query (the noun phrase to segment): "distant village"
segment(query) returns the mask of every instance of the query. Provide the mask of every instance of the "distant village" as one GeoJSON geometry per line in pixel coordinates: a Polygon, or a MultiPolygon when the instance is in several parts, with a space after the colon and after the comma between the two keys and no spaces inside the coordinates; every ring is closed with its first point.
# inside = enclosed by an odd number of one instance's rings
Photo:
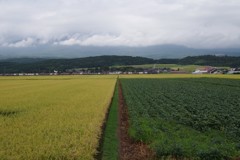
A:
{"type": "Polygon", "coordinates": [[[195,71],[191,72],[184,71],[184,70],[168,68],[143,68],[123,67],[114,68],[108,67],[103,69],[97,68],[99,69],[93,68],[75,69],[71,69],[67,70],[64,72],[60,72],[56,70],[51,71],[53,72],[45,73],[10,73],[0,74],[0,76],[32,76],[51,75],[95,75],[108,74],[112,75],[117,74],[161,74],[165,73],[174,74],[240,74],[240,68],[228,68],[230,69],[215,67],[207,66],[205,67],[197,68],[195,71]]]}
{"type": "Polygon", "coordinates": [[[220,68],[208,66],[206,67],[196,69],[193,73],[192,71],[192,74],[240,74],[240,68],[232,68],[228,69],[224,68],[220,68]]]}

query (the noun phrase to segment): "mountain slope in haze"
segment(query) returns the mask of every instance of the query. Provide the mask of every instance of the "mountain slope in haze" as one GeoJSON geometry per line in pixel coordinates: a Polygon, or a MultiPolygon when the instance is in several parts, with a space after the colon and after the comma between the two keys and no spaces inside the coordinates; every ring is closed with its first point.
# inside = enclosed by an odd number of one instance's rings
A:
{"type": "Polygon", "coordinates": [[[0,59],[0,62],[6,62],[21,63],[33,63],[47,60],[47,58],[12,58],[8,59],[0,59]]]}
{"type": "Polygon", "coordinates": [[[50,45],[44,45],[28,47],[18,48],[0,47],[0,59],[7,58],[20,58],[24,57],[35,58],[77,58],[93,56],[108,55],[120,55],[139,56],[151,58],[155,59],[164,58],[182,58],[187,56],[208,55],[223,55],[236,56],[240,56],[240,48],[213,49],[199,49],[184,47],[186,46],[168,44],[170,45],[141,46],[137,47],[119,46],[82,46],[76,45],[72,46],[50,45]]]}
{"type": "Polygon", "coordinates": [[[213,49],[201,49],[189,48],[184,46],[178,45],[162,45],[158,46],[153,46],[148,49],[153,51],[150,53],[157,53],[155,54],[144,55],[147,57],[155,59],[164,58],[183,58],[189,56],[193,56],[208,55],[227,56],[240,56],[240,48],[225,48],[219,49],[221,48],[213,49]]]}

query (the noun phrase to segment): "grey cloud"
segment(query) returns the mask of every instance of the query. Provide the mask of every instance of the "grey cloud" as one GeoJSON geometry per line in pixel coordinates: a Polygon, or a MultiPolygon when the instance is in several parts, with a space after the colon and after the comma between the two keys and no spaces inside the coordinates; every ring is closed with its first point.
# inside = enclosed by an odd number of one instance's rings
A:
{"type": "Polygon", "coordinates": [[[20,41],[13,43],[9,43],[5,44],[7,43],[3,44],[4,47],[26,47],[30,46],[34,44],[35,40],[31,38],[27,38],[25,39],[24,39],[20,41]]]}
{"type": "Polygon", "coordinates": [[[99,46],[145,46],[161,44],[174,44],[185,45],[189,47],[204,48],[229,47],[240,47],[240,0],[193,0],[112,0],[54,0],[50,1],[46,0],[37,1],[27,0],[0,0],[0,45],[7,47],[24,47],[42,44],[61,45],[81,45],[86,46],[90,45],[99,46]]]}

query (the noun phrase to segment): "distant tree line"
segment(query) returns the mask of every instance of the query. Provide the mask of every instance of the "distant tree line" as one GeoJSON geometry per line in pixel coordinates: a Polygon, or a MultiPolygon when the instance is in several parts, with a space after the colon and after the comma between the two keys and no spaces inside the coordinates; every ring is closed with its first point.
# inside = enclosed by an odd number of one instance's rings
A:
{"type": "Polygon", "coordinates": [[[240,67],[240,57],[224,56],[220,56],[206,55],[204,56],[196,56],[190,57],[190,56],[179,60],[178,64],[187,65],[191,64],[200,65],[218,66],[235,67],[240,67]]]}
{"type": "MultiPolygon", "coordinates": [[[[187,57],[180,59],[160,59],[156,60],[154,59],[141,57],[123,56],[101,56],[81,58],[69,59],[48,59],[36,60],[36,59],[31,62],[31,59],[26,60],[22,61],[19,58],[19,62],[16,58],[13,62],[13,60],[8,60],[0,61],[0,74],[9,73],[47,73],[52,72],[56,70],[60,72],[65,72],[70,69],[81,68],[94,68],[104,70],[109,70],[109,67],[113,69],[111,66],[123,66],[130,65],[153,64],[170,64],[193,65],[200,65],[221,66],[236,67],[240,67],[240,57],[221,56],[204,55],[206,56],[201,56],[187,57]]],[[[121,69],[128,71],[132,69],[131,67],[124,67],[121,69]]]]}

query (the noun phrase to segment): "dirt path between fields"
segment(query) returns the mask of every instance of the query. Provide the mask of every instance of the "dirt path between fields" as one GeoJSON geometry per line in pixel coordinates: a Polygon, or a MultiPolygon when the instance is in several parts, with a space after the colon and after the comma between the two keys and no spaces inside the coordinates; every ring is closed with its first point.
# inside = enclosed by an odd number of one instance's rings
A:
{"type": "Polygon", "coordinates": [[[131,139],[128,134],[129,122],[128,116],[128,112],[126,104],[125,105],[122,89],[121,82],[119,81],[119,105],[119,111],[118,115],[119,119],[119,126],[118,133],[120,141],[119,154],[119,159],[122,160],[148,160],[153,159],[154,155],[152,151],[149,149],[147,145],[140,142],[136,142],[131,139]]]}

